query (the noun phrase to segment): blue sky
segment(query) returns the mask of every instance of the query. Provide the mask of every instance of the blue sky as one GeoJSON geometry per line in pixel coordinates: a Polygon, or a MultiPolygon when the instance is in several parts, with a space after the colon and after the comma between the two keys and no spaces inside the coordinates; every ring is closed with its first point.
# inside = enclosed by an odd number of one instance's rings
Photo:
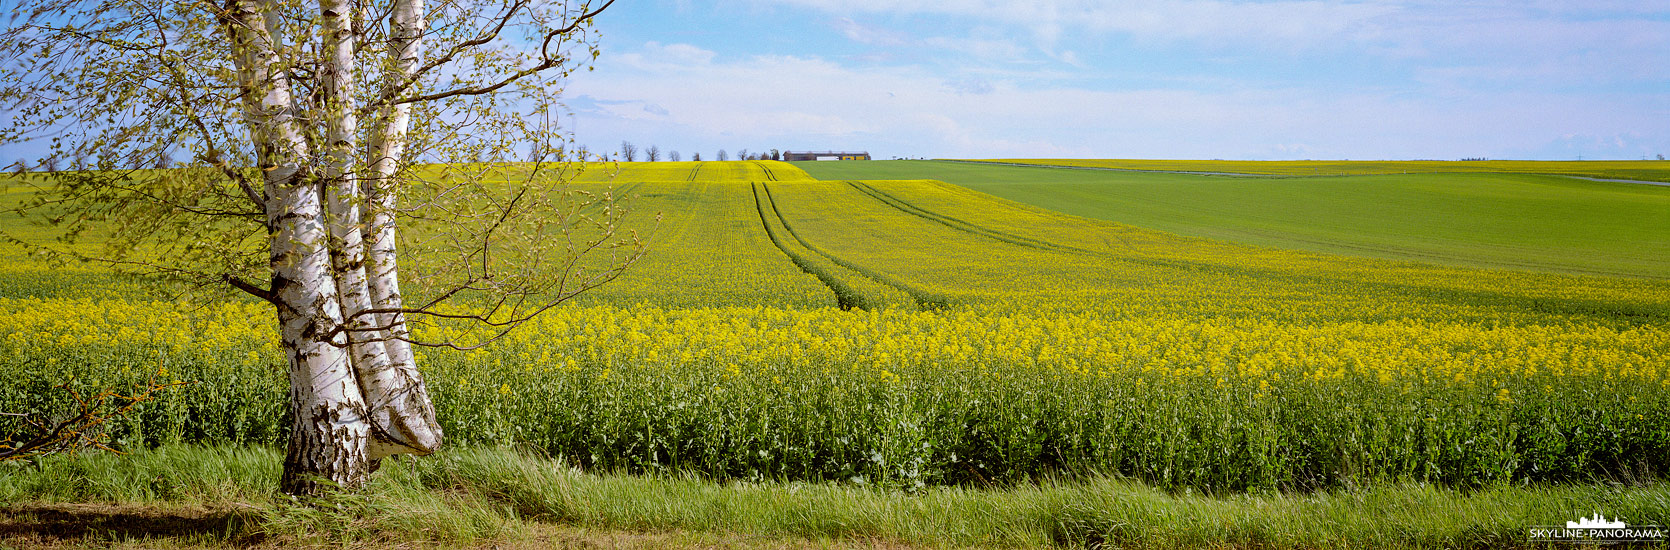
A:
{"type": "Polygon", "coordinates": [[[1315,159],[1450,159],[1466,157],[1533,159],[1637,159],[1670,153],[1670,1],[1499,2],[1443,1],[1373,2],[1166,0],[1146,2],[955,0],[928,2],[879,0],[619,0],[597,21],[603,52],[593,71],[577,75],[567,85],[568,125],[594,151],[618,149],[621,141],[710,158],[719,149],[858,149],[889,157],[999,158],[1004,157],[1315,159]]]}

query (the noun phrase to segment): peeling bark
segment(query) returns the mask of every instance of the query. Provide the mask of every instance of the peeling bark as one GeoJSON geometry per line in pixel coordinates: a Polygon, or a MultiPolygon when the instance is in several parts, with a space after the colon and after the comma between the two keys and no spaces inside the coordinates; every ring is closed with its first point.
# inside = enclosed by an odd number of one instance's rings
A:
{"type": "Polygon", "coordinates": [[[353,489],[363,484],[377,465],[369,456],[370,431],[362,402],[350,399],[325,399],[324,394],[336,393],[340,396],[354,385],[348,368],[340,368],[331,376],[311,377],[297,369],[292,370],[290,405],[294,420],[292,424],[280,484],[282,493],[293,495],[315,495],[326,489],[353,489]]]}
{"type": "MultiPolygon", "coordinates": [[[[411,103],[390,103],[382,107],[368,143],[371,163],[364,185],[370,219],[365,228],[366,239],[370,244],[368,252],[369,284],[377,308],[396,309],[404,306],[397,275],[395,214],[397,205],[394,179],[408,143],[411,103]]],[[[396,0],[390,16],[389,46],[392,59],[383,78],[385,97],[395,95],[411,77],[418,64],[423,32],[425,28],[425,0],[396,0]]],[[[405,340],[410,335],[403,315],[396,313],[378,315],[377,326],[390,327],[386,335],[391,359],[395,364],[409,366],[415,364],[410,346],[405,340]]]]}
{"type": "MultiPolygon", "coordinates": [[[[365,262],[370,306],[349,306],[359,310],[367,308],[396,309],[403,307],[398,278],[396,234],[396,177],[407,145],[410,122],[410,103],[386,104],[380,111],[368,143],[370,163],[362,188],[369,223],[363,225],[364,241],[368,243],[365,262]]],[[[362,371],[372,403],[372,417],[382,436],[402,448],[377,448],[375,452],[429,454],[441,444],[443,436],[409,343],[410,333],[403,313],[376,314],[375,326],[387,328],[376,335],[384,344],[386,363],[362,371]]],[[[389,36],[391,62],[382,78],[385,96],[391,96],[407,85],[417,65],[425,26],[425,6],[423,0],[397,0],[392,7],[389,36]]]]}
{"type": "Polygon", "coordinates": [[[355,70],[352,11],[344,0],[325,0],[321,2],[325,50],[328,56],[321,75],[324,85],[323,111],[327,127],[324,183],[329,209],[332,259],[341,306],[348,320],[344,331],[349,340],[350,356],[361,390],[367,399],[374,437],[370,442],[370,460],[400,453],[431,454],[439,444],[439,438],[413,434],[435,424],[432,409],[415,409],[410,405],[414,398],[428,403],[420,378],[417,384],[391,363],[387,348],[388,341],[375,327],[374,318],[353,314],[374,307],[365,264],[366,256],[362,228],[365,206],[363,190],[355,179],[351,160],[359,122],[352,103],[356,95],[352,76],[355,70]]]}
{"type": "Polygon", "coordinates": [[[291,432],[280,488],[288,494],[313,494],[325,485],[352,488],[362,484],[371,467],[367,451],[371,430],[364,399],[337,328],[343,320],[331,263],[327,226],[317,178],[305,165],[311,151],[294,117],[298,110],[286,74],[281,70],[275,37],[281,24],[269,0],[236,0],[228,3],[223,24],[234,47],[246,117],[264,179],[270,243],[271,293],[277,306],[283,345],[289,351],[291,432]]]}

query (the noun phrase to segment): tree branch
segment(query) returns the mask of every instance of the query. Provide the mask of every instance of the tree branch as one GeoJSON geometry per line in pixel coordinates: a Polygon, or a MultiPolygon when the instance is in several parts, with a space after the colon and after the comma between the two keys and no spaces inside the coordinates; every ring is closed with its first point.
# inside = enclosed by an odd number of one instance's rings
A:
{"type": "Polygon", "coordinates": [[[252,295],[276,306],[283,306],[277,295],[268,289],[261,288],[238,277],[233,275],[228,274],[223,276],[223,280],[231,286],[252,295]]]}
{"type": "MultiPolygon", "coordinates": [[[[564,59],[552,57],[549,51],[551,41],[557,37],[572,32],[585,22],[593,18],[611,5],[616,0],[609,0],[603,6],[581,15],[565,27],[548,32],[543,39],[541,50],[541,63],[532,67],[521,70],[493,84],[475,87],[461,88],[395,100],[385,97],[367,106],[368,110],[386,103],[398,104],[433,101],[458,96],[482,95],[494,92],[521,79],[557,66],[563,63],[564,59]]],[[[437,61],[443,62],[450,59],[450,55],[437,61]]],[[[505,23],[501,20],[500,27],[505,23]]]]}
{"type": "Polygon", "coordinates": [[[21,416],[35,430],[36,434],[19,441],[16,434],[0,442],[0,462],[25,459],[35,456],[89,447],[118,452],[103,444],[104,432],[96,430],[111,419],[123,416],[139,404],[150,399],[156,392],[173,387],[184,385],[190,382],[157,383],[154,379],[145,385],[135,385],[142,392],[129,396],[107,389],[85,398],[66,383],[54,387],[68,392],[77,403],[77,412],[69,418],[55,422],[39,422],[32,419],[30,413],[2,413],[8,416],[21,416]],[[122,402],[115,410],[105,411],[105,404],[109,399],[122,402]]]}

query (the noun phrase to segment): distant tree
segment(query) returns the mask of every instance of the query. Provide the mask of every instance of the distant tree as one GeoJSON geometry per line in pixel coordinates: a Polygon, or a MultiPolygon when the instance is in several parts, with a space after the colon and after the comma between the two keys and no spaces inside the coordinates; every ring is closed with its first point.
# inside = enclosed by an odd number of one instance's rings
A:
{"type": "Polygon", "coordinates": [[[621,145],[621,160],[628,162],[633,162],[636,158],[637,149],[635,145],[627,141],[623,141],[621,145]]]}
{"type": "Polygon", "coordinates": [[[646,151],[646,161],[653,162],[660,161],[661,153],[657,145],[651,145],[646,151]]]}
{"type": "Polygon", "coordinates": [[[717,153],[717,161],[728,161],[728,156],[726,150],[720,149],[717,153]]]}
{"type": "Polygon", "coordinates": [[[675,151],[669,151],[668,156],[669,161],[674,162],[678,162],[682,160],[678,151],[674,150],[675,151]]]}
{"type": "Polygon", "coordinates": [[[1663,161],[1665,158],[1663,154],[1657,154],[1657,160],[1663,161]]]}
{"type": "Polygon", "coordinates": [[[750,160],[749,153],[748,149],[740,149],[737,153],[738,160],[750,160]]]}
{"type": "Polygon", "coordinates": [[[702,160],[699,152],[695,152],[692,156],[692,161],[696,162],[700,162],[702,160]]]}
{"type": "Polygon", "coordinates": [[[580,162],[585,162],[589,160],[590,153],[588,147],[584,145],[579,145],[576,152],[577,158],[580,162]]]}
{"type": "Polygon", "coordinates": [[[770,156],[769,160],[777,161],[781,160],[780,157],[779,150],[774,148],[770,151],[770,156]]]}

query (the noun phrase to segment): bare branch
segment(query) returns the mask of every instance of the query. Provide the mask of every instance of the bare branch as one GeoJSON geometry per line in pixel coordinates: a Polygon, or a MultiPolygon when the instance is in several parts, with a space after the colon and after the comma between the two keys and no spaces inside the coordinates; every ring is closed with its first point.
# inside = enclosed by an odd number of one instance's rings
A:
{"type": "Polygon", "coordinates": [[[234,275],[224,275],[223,280],[228,284],[238,289],[263,300],[276,306],[283,307],[277,296],[273,294],[271,290],[258,287],[234,275]]]}
{"type": "Polygon", "coordinates": [[[187,382],[157,383],[154,378],[149,383],[134,386],[139,391],[127,396],[110,389],[104,389],[93,395],[85,397],[65,383],[54,387],[70,394],[77,404],[76,413],[57,421],[35,419],[35,413],[0,413],[9,416],[23,417],[30,427],[30,433],[14,434],[0,442],[0,462],[29,459],[33,457],[91,447],[113,452],[120,452],[105,445],[104,440],[107,435],[101,428],[109,421],[124,416],[139,404],[151,399],[156,392],[191,383],[187,382]]]}
{"type": "Polygon", "coordinates": [[[396,104],[405,103],[428,102],[458,96],[465,96],[489,94],[527,77],[550,69],[560,65],[568,60],[561,57],[553,57],[549,50],[551,42],[557,37],[568,34],[612,5],[615,0],[609,0],[603,6],[580,16],[565,27],[548,32],[543,39],[541,50],[542,63],[518,71],[494,83],[482,86],[469,87],[404,98],[396,100],[386,97],[368,106],[372,108],[391,102],[396,104]]]}

